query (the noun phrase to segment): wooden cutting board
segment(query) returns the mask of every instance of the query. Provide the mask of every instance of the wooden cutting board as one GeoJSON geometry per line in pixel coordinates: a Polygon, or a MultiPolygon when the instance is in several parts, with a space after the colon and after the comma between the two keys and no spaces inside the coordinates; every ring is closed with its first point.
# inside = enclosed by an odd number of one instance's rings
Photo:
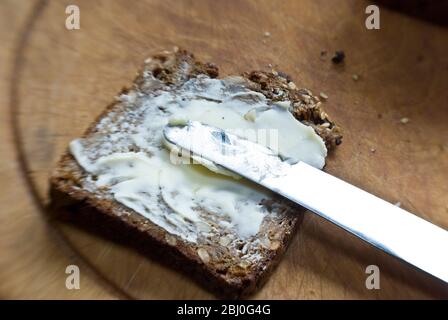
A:
{"type": "MultiPolygon", "coordinates": [[[[13,298],[210,298],[214,297],[187,278],[132,251],[69,226],[45,222],[49,172],[71,139],[76,138],[113,98],[121,87],[130,83],[143,60],[153,52],[179,46],[196,53],[198,58],[219,64],[222,76],[256,69],[285,71],[294,79],[296,84],[327,95],[325,109],[344,129],[344,142],[328,159],[327,171],[404,208],[448,230],[448,29],[381,7],[381,30],[367,30],[364,23],[366,2],[352,0],[330,5],[327,0],[313,1],[135,1],[24,1],[4,1],[0,4],[1,22],[1,79],[2,137],[0,250],[0,297],[13,298]],[[69,264],[78,264],[81,270],[81,290],[65,289],[65,267],[69,264]],[[81,30],[67,30],[65,9],[68,4],[78,4],[81,15],[81,30]],[[344,50],[347,58],[342,65],[332,65],[331,56],[335,50],[344,50]],[[359,75],[359,81],[351,79],[354,74],[359,75]]],[[[279,266],[266,285],[254,298],[293,299],[365,299],[448,298],[448,286],[373,248],[308,212],[304,222],[279,266]],[[381,273],[380,290],[367,290],[365,268],[377,264],[381,273]]]]}

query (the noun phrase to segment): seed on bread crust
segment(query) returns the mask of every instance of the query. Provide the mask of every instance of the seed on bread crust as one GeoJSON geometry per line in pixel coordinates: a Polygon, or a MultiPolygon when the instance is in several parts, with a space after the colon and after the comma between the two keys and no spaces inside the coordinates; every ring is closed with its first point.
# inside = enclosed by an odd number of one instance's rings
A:
{"type": "Polygon", "coordinates": [[[206,264],[210,262],[210,256],[206,249],[202,248],[199,248],[197,251],[197,253],[201,260],[206,264]]]}

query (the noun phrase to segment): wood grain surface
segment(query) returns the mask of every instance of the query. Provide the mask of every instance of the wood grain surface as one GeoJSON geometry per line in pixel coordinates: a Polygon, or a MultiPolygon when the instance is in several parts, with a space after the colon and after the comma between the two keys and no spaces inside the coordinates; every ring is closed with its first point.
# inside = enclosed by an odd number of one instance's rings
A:
{"type": "MultiPolygon", "coordinates": [[[[201,60],[217,62],[223,76],[256,69],[284,71],[294,79],[297,85],[329,95],[324,108],[344,128],[344,142],[328,160],[327,171],[404,208],[446,229],[448,225],[448,33],[446,27],[381,8],[381,30],[367,30],[364,26],[366,1],[338,1],[337,5],[327,0],[279,1],[155,1],[81,1],[22,1],[4,0],[0,2],[0,106],[1,110],[0,215],[0,298],[87,298],[108,299],[131,298],[214,298],[189,279],[130,250],[69,226],[48,222],[45,213],[49,172],[70,140],[78,136],[112,99],[121,87],[130,83],[143,60],[154,51],[180,46],[194,52],[201,60]],[[76,3],[81,9],[81,30],[65,29],[65,6],[76,3]],[[81,268],[81,290],[66,290],[65,267],[74,263],[81,268]],[[335,66],[331,62],[331,53],[342,49],[346,54],[345,64],[335,66]],[[404,116],[410,120],[405,124],[399,122],[404,116]],[[359,75],[359,81],[352,80],[353,74],[359,75]]],[[[448,298],[448,289],[446,285],[373,248],[318,217],[307,212],[304,222],[279,266],[266,285],[254,298],[283,299],[389,299],[448,298]],[[369,290],[365,288],[366,267],[373,264],[379,266],[381,273],[381,290],[369,290]]]]}

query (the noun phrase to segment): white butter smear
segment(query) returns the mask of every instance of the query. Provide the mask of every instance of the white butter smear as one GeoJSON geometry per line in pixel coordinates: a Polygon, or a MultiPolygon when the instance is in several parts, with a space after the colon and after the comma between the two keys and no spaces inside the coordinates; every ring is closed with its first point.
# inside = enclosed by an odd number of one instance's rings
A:
{"type": "MultiPolygon", "coordinates": [[[[163,90],[149,94],[133,93],[132,100],[135,105],[128,113],[129,117],[112,120],[113,115],[108,115],[98,124],[98,130],[104,134],[72,141],[70,151],[78,162],[90,175],[96,187],[108,187],[114,199],[160,226],[170,233],[177,235],[190,242],[197,242],[200,235],[219,234],[223,230],[239,239],[246,239],[256,235],[267,212],[261,201],[273,197],[270,193],[243,179],[239,180],[226,176],[211,164],[204,164],[217,174],[197,164],[177,164],[172,162],[168,151],[163,146],[162,131],[164,126],[170,122],[200,121],[206,124],[225,129],[233,129],[232,133],[260,143],[272,145],[274,138],[280,154],[292,161],[303,161],[318,168],[324,167],[327,152],[324,142],[311,128],[297,121],[285,106],[289,102],[283,102],[279,105],[272,103],[261,94],[250,90],[228,79],[212,79],[202,76],[190,80],[172,91],[167,87],[163,90]],[[268,133],[268,139],[261,139],[254,132],[268,133]],[[139,152],[128,152],[131,145],[139,147],[139,152]]],[[[128,94],[120,97],[124,104],[130,99],[128,94]]]]}

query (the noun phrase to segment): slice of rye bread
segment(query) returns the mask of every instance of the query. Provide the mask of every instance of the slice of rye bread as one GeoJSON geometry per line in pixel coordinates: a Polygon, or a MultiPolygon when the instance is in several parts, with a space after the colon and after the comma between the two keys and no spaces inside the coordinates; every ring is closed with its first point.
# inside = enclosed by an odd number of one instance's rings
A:
{"type": "MultiPolygon", "coordinates": [[[[263,204],[270,213],[263,220],[259,233],[247,241],[239,239],[231,243],[223,243],[219,237],[211,237],[194,243],[186,241],[180,237],[169,233],[164,229],[131,209],[114,200],[112,196],[105,189],[93,190],[89,186],[89,175],[67,150],[62,157],[52,175],[50,193],[51,198],[50,211],[56,218],[73,223],[104,237],[132,247],[145,254],[155,258],[159,261],[184,272],[220,297],[235,298],[247,296],[259,288],[280,259],[303,216],[303,209],[298,206],[278,197],[267,199],[263,204]],[[249,259],[250,254],[257,259],[249,259]]],[[[198,62],[191,53],[175,48],[173,52],[165,51],[146,60],[142,70],[138,74],[131,88],[124,88],[119,96],[97,119],[84,133],[83,138],[99,137],[100,144],[106,141],[110,128],[99,124],[106,122],[116,124],[124,119],[133,123],[128,111],[134,108],[135,99],[129,98],[137,93],[141,98],[158,90],[173,90],[181,84],[199,75],[214,78],[218,78],[218,69],[214,64],[198,62]]],[[[253,71],[238,77],[238,81],[251,90],[259,92],[272,101],[291,101],[293,115],[301,122],[312,127],[322,138],[329,150],[341,143],[342,136],[339,129],[322,109],[318,98],[306,89],[299,89],[288,76],[280,72],[253,71]]],[[[137,146],[130,144],[127,148],[127,152],[140,152],[137,146]]]]}

